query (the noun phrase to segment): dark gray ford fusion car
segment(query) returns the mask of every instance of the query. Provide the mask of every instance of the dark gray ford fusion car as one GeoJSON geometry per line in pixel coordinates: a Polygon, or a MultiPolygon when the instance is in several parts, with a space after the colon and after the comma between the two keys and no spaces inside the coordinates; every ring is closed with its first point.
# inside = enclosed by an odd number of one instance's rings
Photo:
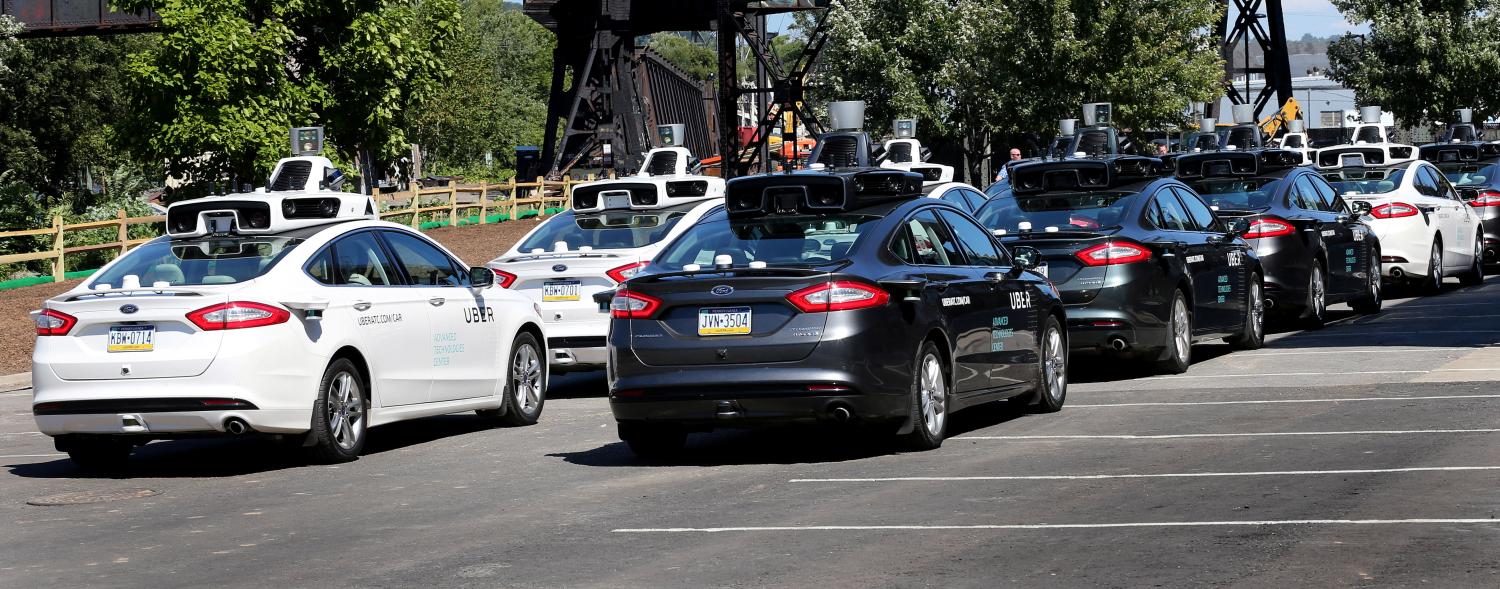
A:
{"type": "Polygon", "coordinates": [[[611,405],[621,436],[639,456],[660,456],[682,447],[687,432],[797,421],[885,424],[917,449],[935,448],[943,442],[948,412],[984,402],[1030,394],[1039,411],[1059,410],[1066,394],[1067,336],[1061,302],[1047,280],[1031,271],[1037,251],[1026,248],[1012,256],[976,221],[947,202],[920,197],[921,176],[904,171],[863,169],[752,176],[729,182],[725,208],[707,215],[667,248],[645,270],[621,286],[611,297],[608,374],[611,405]]]}

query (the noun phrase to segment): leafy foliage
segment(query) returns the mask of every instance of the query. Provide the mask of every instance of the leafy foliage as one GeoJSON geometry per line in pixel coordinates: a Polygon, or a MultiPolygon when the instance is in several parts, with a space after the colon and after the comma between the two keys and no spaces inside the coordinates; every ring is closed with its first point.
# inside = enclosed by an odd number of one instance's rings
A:
{"type": "Polygon", "coordinates": [[[1417,0],[1392,4],[1370,0],[1332,0],[1350,22],[1369,23],[1370,32],[1366,35],[1346,34],[1329,45],[1330,78],[1354,90],[1359,104],[1380,105],[1405,124],[1446,121],[1457,108],[1474,108],[1477,121],[1500,114],[1500,97],[1493,90],[1500,77],[1500,0],[1417,0]]]}
{"type": "Polygon", "coordinates": [[[23,30],[23,25],[10,15],[0,15],[0,77],[10,73],[9,64],[10,59],[20,47],[20,43],[14,36],[23,30]]]}

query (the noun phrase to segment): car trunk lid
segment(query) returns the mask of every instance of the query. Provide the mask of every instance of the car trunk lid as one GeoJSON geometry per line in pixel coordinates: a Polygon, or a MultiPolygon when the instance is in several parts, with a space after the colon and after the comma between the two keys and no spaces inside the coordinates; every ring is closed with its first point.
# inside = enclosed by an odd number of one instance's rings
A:
{"type": "Polygon", "coordinates": [[[1042,253],[1041,265],[1038,269],[1058,288],[1060,297],[1065,304],[1079,304],[1091,302],[1104,285],[1108,266],[1087,266],[1076,255],[1087,248],[1104,243],[1114,236],[1117,230],[1100,231],[1062,231],[1047,233],[1026,233],[1002,237],[1002,242],[1011,247],[1022,245],[1033,247],[1042,253]]]}
{"type": "Polygon", "coordinates": [[[216,356],[223,338],[223,331],[204,331],[188,320],[187,313],[227,301],[230,290],[222,287],[172,287],[168,288],[101,291],[66,294],[47,301],[43,308],[67,314],[77,321],[64,336],[37,336],[36,358],[49,366],[59,378],[66,380],[138,379],[198,376],[207,369],[216,356]]]}
{"type": "Polygon", "coordinates": [[[630,330],[631,351],[645,364],[660,366],[756,363],[796,361],[807,357],[818,346],[828,313],[803,313],[787,300],[787,295],[802,289],[829,282],[833,275],[825,271],[806,269],[771,268],[767,269],[740,269],[674,273],[641,277],[625,284],[623,289],[659,300],[660,306],[650,319],[624,320],[630,330]]]}

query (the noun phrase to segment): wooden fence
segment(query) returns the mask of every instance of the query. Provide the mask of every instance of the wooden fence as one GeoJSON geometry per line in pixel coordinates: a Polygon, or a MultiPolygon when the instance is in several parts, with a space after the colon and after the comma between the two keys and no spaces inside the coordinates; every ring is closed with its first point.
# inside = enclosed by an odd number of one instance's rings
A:
{"type": "MultiPolygon", "coordinates": [[[[374,195],[378,207],[384,209],[387,203],[399,203],[405,201],[407,205],[378,212],[380,219],[410,215],[409,226],[420,229],[422,214],[443,213],[437,216],[452,226],[457,226],[461,212],[477,211],[479,223],[487,223],[490,210],[507,213],[509,219],[516,219],[521,213],[533,211],[540,217],[550,208],[570,208],[573,186],[594,179],[591,175],[587,180],[564,179],[550,182],[539,177],[535,182],[517,182],[513,179],[504,183],[468,185],[452,184],[446,187],[421,188],[414,184],[408,191],[374,195]]],[[[38,252],[0,255],[0,265],[50,259],[54,281],[63,282],[66,270],[66,255],[97,250],[117,249],[121,255],[131,247],[147,242],[156,237],[129,239],[129,228],[134,225],[164,223],[165,216],[127,217],[122,209],[115,219],[74,224],[63,224],[61,216],[55,216],[51,227],[37,229],[0,232],[0,239],[31,236],[52,236],[52,249],[38,252]],[[117,227],[117,239],[113,242],[69,247],[65,245],[65,235],[70,232],[101,229],[108,227],[117,227]]]]}

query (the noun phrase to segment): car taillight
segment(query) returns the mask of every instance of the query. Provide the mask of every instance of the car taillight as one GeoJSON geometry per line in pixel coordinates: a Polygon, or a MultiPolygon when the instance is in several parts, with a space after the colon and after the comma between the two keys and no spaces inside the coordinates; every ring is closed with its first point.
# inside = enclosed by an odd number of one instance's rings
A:
{"type": "Polygon", "coordinates": [[[1409,204],[1397,202],[1381,205],[1373,208],[1371,212],[1372,216],[1379,219],[1396,218],[1415,216],[1418,212],[1417,208],[1409,204]]]}
{"type": "Polygon", "coordinates": [[[816,285],[793,292],[786,297],[788,301],[802,312],[825,312],[860,309],[881,306],[890,301],[890,295],[885,291],[873,286],[856,282],[836,281],[816,285]]]}
{"type": "Polygon", "coordinates": [[[1098,266],[1124,264],[1148,260],[1152,257],[1150,251],[1138,245],[1122,242],[1107,242],[1087,248],[1076,253],[1076,257],[1087,266],[1098,266]]]}
{"type": "Polygon", "coordinates": [[[237,301],[213,305],[186,314],[187,319],[204,331],[239,329],[257,327],[283,323],[289,320],[290,314],[287,310],[255,302],[237,301]]]}
{"type": "Polygon", "coordinates": [[[44,309],[34,316],[36,327],[36,335],[41,336],[59,336],[66,335],[77,322],[76,318],[61,312],[49,309],[44,309]]]}
{"type": "Polygon", "coordinates": [[[1478,197],[1467,204],[1473,207],[1500,207],[1500,192],[1494,191],[1484,191],[1479,193],[1478,197]]]}
{"type": "Polygon", "coordinates": [[[661,307],[661,301],[654,297],[631,291],[619,291],[612,299],[610,305],[610,314],[612,318],[633,319],[648,319],[661,307]]]}
{"type": "Polygon", "coordinates": [[[1283,220],[1274,217],[1253,220],[1249,226],[1249,230],[1242,236],[1247,239],[1252,239],[1274,237],[1293,234],[1295,230],[1294,226],[1283,220]]]}
{"type": "Polygon", "coordinates": [[[491,268],[496,280],[496,285],[502,288],[508,288],[515,283],[518,277],[514,274],[497,269],[491,268]]]}
{"type": "Polygon", "coordinates": [[[623,283],[638,274],[642,268],[649,265],[650,261],[643,261],[620,266],[607,271],[606,274],[612,279],[618,283],[623,283]]]}

